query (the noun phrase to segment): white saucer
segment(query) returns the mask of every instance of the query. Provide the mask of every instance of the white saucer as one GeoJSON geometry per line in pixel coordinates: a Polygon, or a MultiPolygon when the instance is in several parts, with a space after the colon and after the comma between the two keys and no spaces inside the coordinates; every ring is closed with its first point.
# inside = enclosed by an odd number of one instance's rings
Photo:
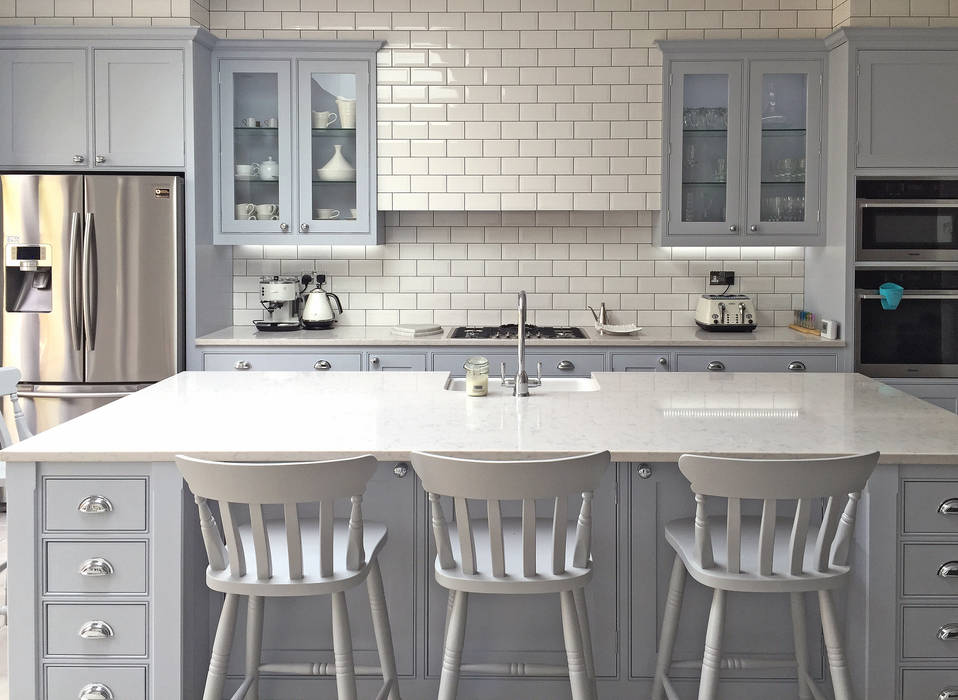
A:
{"type": "Polygon", "coordinates": [[[607,335],[627,335],[641,331],[643,328],[633,324],[603,324],[605,325],[596,324],[596,330],[607,335]]]}

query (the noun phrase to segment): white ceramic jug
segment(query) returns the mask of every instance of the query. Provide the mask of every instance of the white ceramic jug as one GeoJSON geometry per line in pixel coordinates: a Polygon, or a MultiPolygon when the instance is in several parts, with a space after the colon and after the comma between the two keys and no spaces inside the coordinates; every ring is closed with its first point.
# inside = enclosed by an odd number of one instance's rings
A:
{"type": "Polygon", "coordinates": [[[259,164],[259,177],[263,180],[274,180],[278,179],[278,161],[273,160],[272,156],[268,156],[266,160],[259,164]]]}

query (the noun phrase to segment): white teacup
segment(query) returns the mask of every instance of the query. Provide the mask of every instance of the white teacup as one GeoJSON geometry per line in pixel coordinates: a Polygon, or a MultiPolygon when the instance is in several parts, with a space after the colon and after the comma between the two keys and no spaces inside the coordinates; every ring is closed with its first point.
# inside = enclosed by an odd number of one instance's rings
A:
{"type": "Polygon", "coordinates": [[[238,177],[253,177],[259,175],[259,164],[255,163],[251,164],[235,164],[235,172],[238,177]]]}
{"type": "Polygon", "coordinates": [[[241,120],[240,124],[244,127],[259,127],[259,122],[256,118],[252,117],[248,117],[241,120]]]}
{"type": "Polygon", "coordinates": [[[239,203],[235,205],[235,216],[236,220],[246,220],[253,216],[256,209],[255,205],[252,203],[239,203]]]}
{"type": "Polygon", "coordinates": [[[257,219],[266,220],[278,215],[278,206],[275,204],[265,203],[267,204],[259,204],[255,206],[255,211],[257,219]]]}
{"type": "Polygon", "coordinates": [[[271,118],[266,118],[261,121],[261,126],[269,128],[278,128],[278,118],[273,117],[271,118]]]}
{"type": "Polygon", "coordinates": [[[312,111],[312,127],[318,129],[326,129],[338,120],[338,116],[335,112],[321,111],[312,111]]]}
{"type": "Polygon", "coordinates": [[[339,117],[340,124],[342,128],[356,128],[356,100],[351,98],[338,97],[336,101],[339,117]]]}
{"type": "Polygon", "coordinates": [[[350,218],[355,219],[357,218],[357,209],[353,208],[349,209],[350,214],[350,218]]]}
{"type": "Polygon", "coordinates": [[[340,210],[334,209],[324,208],[320,208],[315,210],[315,215],[318,220],[338,219],[341,213],[340,210]]]}

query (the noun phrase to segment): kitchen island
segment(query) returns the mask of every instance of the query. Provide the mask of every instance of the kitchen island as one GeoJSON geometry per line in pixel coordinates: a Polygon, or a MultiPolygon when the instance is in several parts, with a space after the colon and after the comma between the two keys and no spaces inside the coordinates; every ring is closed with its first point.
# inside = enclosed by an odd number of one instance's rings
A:
{"type": "MultiPolygon", "coordinates": [[[[691,495],[674,462],[685,452],[755,457],[813,457],[881,450],[882,461],[862,499],[853,556],[856,574],[845,600],[847,652],[860,698],[916,697],[958,682],[953,650],[935,634],[955,611],[956,584],[934,573],[949,550],[958,547],[958,517],[939,513],[938,506],[958,493],[958,417],[866,377],[852,374],[596,373],[591,380],[557,381],[520,400],[494,388],[489,398],[468,398],[442,373],[183,373],[4,451],[9,487],[11,697],[73,697],[82,685],[102,677],[132,689],[128,698],[199,698],[219,598],[206,592],[195,508],[171,459],[178,452],[217,459],[300,460],[372,454],[382,463],[364,498],[366,517],[387,523],[391,537],[381,558],[404,698],[434,696],[440,667],[445,594],[432,580],[432,552],[423,492],[404,462],[413,449],[494,458],[536,457],[609,449],[615,464],[595,494],[595,577],[589,589],[600,698],[647,697],[672,555],[661,534],[665,521],[692,513],[691,495]],[[123,562],[113,577],[84,578],[75,573],[82,560],[107,554],[123,562]],[[82,640],[75,634],[83,620],[112,616],[119,633],[111,640],[82,640]],[[99,515],[77,513],[77,503],[98,494],[110,500],[113,510],[99,515]]],[[[475,663],[492,663],[517,657],[548,664],[564,663],[563,643],[553,602],[478,599],[470,618],[464,657],[475,663]]],[[[263,661],[328,660],[331,654],[326,613],[306,601],[269,601],[263,661]]],[[[730,598],[728,653],[791,652],[787,599],[748,600],[748,615],[730,598]]],[[[533,700],[566,696],[564,679],[463,678],[460,698],[513,698],[519,690],[533,700]]],[[[725,691],[739,700],[792,696],[796,687],[787,669],[728,672],[725,691]]],[[[692,585],[675,658],[700,656],[708,595],[692,585]]],[[[328,679],[268,678],[262,684],[262,697],[302,697],[332,692],[328,679]]],[[[357,664],[367,665],[376,653],[370,623],[362,605],[351,606],[357,664]]],[[[695,670],[673,676],[683,697],[694,696],[695,670]]],[[[824,674],[821,643],[812,635],[813,676],[824,674]]],[[[239,683],[241,658],[233,658],[231,688],[239,683]]],[[[377,681],[369,678],[359,692],[369,696],[377,681]]]]}

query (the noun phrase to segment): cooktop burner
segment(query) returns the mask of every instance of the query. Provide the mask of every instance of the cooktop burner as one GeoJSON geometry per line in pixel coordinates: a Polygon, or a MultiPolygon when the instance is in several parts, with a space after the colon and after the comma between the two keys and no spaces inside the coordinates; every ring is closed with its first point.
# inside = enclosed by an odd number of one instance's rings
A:
{"type": "MultiPolygon", "coordinates": [[[[466,326],[454,328],[451,338],[480,339],[516,339],[518,332],[517,324],[504,324],[498,327],[492,326],[466,326]]],[[[573,327],[538,326],[531,324],[526,324],[526,338],[556,339],[585,339],[586,335],[581,328],[573,327]]]]}

